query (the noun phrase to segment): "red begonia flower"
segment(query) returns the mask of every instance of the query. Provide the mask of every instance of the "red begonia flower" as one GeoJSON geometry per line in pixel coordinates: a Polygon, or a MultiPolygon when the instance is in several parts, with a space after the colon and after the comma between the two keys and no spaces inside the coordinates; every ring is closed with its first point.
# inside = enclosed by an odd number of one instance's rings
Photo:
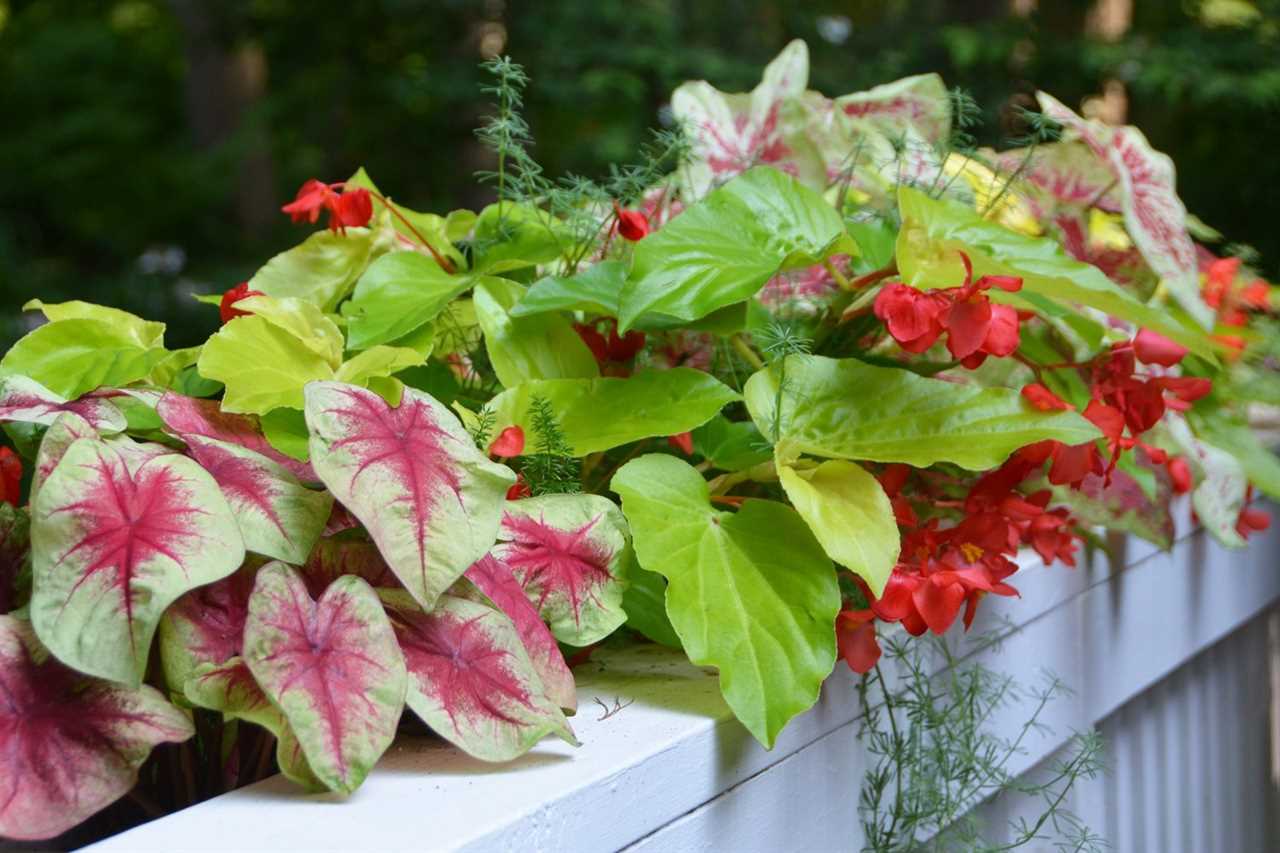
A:
{"type": "Polygon", "coordinates": [[[1133,341],[1133,347],[1137,359],[1145,364],[1156,364],[1166,367],[1172,367],[1181,361],[1188,353],[1187,348],[1153,331],[1143,328],[1139,332],[1133,341]]]}
{"type": "Polygon", "coordinates": [[[873,308],[876,317],[884,323],[893,338],[908,352],[920,353],[932,346],[943,330],[939,322],[939,315],[947,306],[947,302],[931,293],[922,291],[904,284],[895,282],[885,286],[877,295],[873,308]]]}
{"type": "Polygon", "coordinates": [[[238,316],[248,316],[251,312],[235,308],[234,305],[239,301],[254,296],[266,295],[259,291],[249,289],[248,282],[242,282],[234,287],[227,290],[223,295],[219,304],[221,321],[223,325],[238,316]]]}
{"type": "Polygon", "coordinates": [[[368,224],[373,214],[371,194],[363,188],[339,191],[341,184],[327,184],[311,178],[303,184],[292,202],[283,206],[281,211],[289,214],[295,223],[316,222],[323,210],[329,213],[328,227],[334,232],[345,231],[345,227],[360,227],[368,224]]]}
{"type": "Polygon", "coordinates": [[[0,502],[6,502],[15,507],[19,505],[20,495],[20,486],[23,470],[22,461],[10,447],[0,447],[0,502]]]}
{"type": "Polygon", "coordinates": [[[875,614],[869,609],[861,610],[846,610],[839,613],[836,620],[836,633],[839,655],[855,673],[865,674],[874,668],[881,656],[881,652],[873,620],[875,614]]]}
{"type": "Polygon", "coordinates": [[[1034,383],[1024,386],[1021,390],[1022,395],[1032,406],[1041,411],[1067,411],[1074,410],[1074,406],[1063,400],[1043,385],[1038,383],[1034,383]]]}
{"type": "Polygon", "coordinates": [[[1171,480],[1172,489],[1175,494],[1184,494],[1190,492],[1193,487],[1193,477],[1188,463],[1184,457],[1175,456],[1167,458],[1166,467],[1171,480]]]}
{"type": "Polygon", "coordinates": [[[617,320],[609,319],[605,321],[606,333],[601,333],[595,323],[581,324],[574,324],[574,329],[591,351],[605,375],[627,375],[630,371],[625,369],[644,347],[646,340],[645,334],[637,330],[632,330],[620,336],[617,331],[617,320]]]}
{"type": "Polygon", "coordinates": [[[517,476],[516,482],[507,490],[506,497],[507,500],[516,500],[531,497],[532,493],[521,471],[517,476]]]}
{"type": "Polygon", "coordinates": [[[1270,515],[1263,510],[1253,507],[1245,507],[1240,513],[1236,528],[1241,537],[1248,538],[1252,533],[1266,531],[1270,525],[1270,515]]]}
{"type": "Polygon", "coordinates": [[[640,211],[623,209],[614,204],[617,220],[617,229],[620,236],[631,242],[639,241],[650,233],[650,225],[644,214],[640,211]]]}
{"type": "Polygon", "coordinates": [[[686,456],[691,456],[693,453],[693,442],[691,432],[686,431],[682,433],[670,436],[667,439],[669,445],[675,449],[679,450],[686,456]]]}
{"type": "Polygon", "coordinates": [[[523,429],[516,424],[503,429],[490,445],[489,450],[490,455],[502,458],[507,458],[519,456],[523,453],[525,445],[525,437],[523,429]]]}

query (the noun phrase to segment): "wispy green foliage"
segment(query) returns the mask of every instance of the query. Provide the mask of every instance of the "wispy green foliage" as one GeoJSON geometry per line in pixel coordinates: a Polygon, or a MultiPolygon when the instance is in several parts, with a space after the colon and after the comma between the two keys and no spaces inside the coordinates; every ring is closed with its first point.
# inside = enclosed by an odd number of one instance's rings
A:
{"type": "Polygon", "coordinates": [[[544,494],[573,493],[581,491],[580,462],[572,456],[572,451],[549,400],[540,396],[534,396],[531,401],[531,426],[534,438],[534,453],[526,457],[523,473],[531,493],[535,496],[544,494]]]}

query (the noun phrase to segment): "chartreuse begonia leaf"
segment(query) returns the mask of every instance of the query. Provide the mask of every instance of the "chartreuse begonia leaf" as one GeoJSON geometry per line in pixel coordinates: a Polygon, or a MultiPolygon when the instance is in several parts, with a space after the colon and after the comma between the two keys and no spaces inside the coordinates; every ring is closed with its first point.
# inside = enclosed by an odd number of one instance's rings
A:
{"type": "Polygon", "coordinates": [[[72,401],[68,401],[31,379],[18,375],[0,377],[0,421],[12,421],[50,425],[63,413],[70,412],[78,415],[99,431],[107,433],[124,431],[128,425],[124,415],[107,399],[100,397],[87,397],[72,401]]]}
{"type": "Polygon", "coordinates": [[[88,392],[104,386],[115,387],[124,386],[144,379],[168,353],[157,341],[147,343],[140,340],[137,327],[131,324],[86,316],[77,316],[48,322],[27,334],[13,345],[0,361],[0,376],[25,375],[63,398],[75,399],[88,392]]]}
{"type": "Polygon", "coordinates": [[[348,322],[348,346],[356,351],[379,344],[389,344],[401,339],[435,319],[451,301],[474,286],[476,280],[473,276],[447,273],[428,256],[416,252],[400,251],[384,255],[371,264],[361,277],[349,302],[343,305],[342,311],[348,322]]]}
{"type": "Polygon", "coordinates": [[[343,335],[337,324],[314,304],[304,299],[292,297],[252,296],[236,302],[236,308],[262,318],[293,335],[301,343],[335,369],[342,360],[344,345],[343,335]]]}
{"type": "MultiPolygon", "coordinates": [[[[417,212],[388,199],[389,204],[400,214],[390,218],[391,226],[406,241],[420,247],[424,237],[440,254],[447,256],[461,269],[466,260],[453,244],[450,229],[451,220],[455,223],[464,215],[469,214],[474,217],[469,211],[454,211],[448,219],[437,214],[417,212]]],[[[345,184],[346,189],[363,188],[379,195],[383,195],[362,166],[345,184]]],[[[371,202],[376,218],[386,206],[381,199],[374,197],[371,202]]]]}
{"type": "Polygon", "coordinates": [[[662,371],[642,371],[626,378],[567,379],[530,381],[501,393],[485,407],[495,415],[494,435],[511,425],[521,426],[527,436],[534,436],[531,406],[535,397],[547,400],[574,455],[579,456],[608,449],[647,437],[676,435],[698,427],[715,415],[723,406],[740,398],[737,393],[707,373],[689,368],[676,368],[662,371]]]}
{"type": "Polygon", "coordinates": [[[855,359],[834,359],[817,356],[788,356],[781,397],[778,393],[781,364],[753,374],[744,387],[747,406],[761,432],[777,441],[778,455],[785,460],[802,453],[831,458],[905,463],[920,468],[946,461],[971,470],[985,470],[998,466],[1016,449],[1050,438],[1072,446],[1102,437],[1097,428],[1074,412],[1040,412],[1025,402],[1017,391],[1003,388],[986,388],[921,377],[905,369],[872,366],[855,359]]]}
{"type": "Polygon", "coordinates": [[[348,574],[331,583],[317,602],[312,599],[302,578],[291,568],[275,561],[259,570],[249,603],[244,635],[244,658],[257,683],[286,718],[315,777],[333,791],[353,792],[393,740],[408,688],[405,664],[391,625],[376,592],[362,579],[348,574]]]}
{"type": "Polygon", "coordinates": [[[694,450],[719,469],[727,471],[739,471],[767,461],[771,455],[767,444],[754,424],[749,421],[730,421],[722,416],[716,416],[692,432],[694,450]]]}
{"type": "Polygon", "coordinates": [[[276,297],[296,297],[310,302],[325,312],[334,312],[368,265],[374,250],[374,234],[367,228],[347,228],[344,234],[325,230],[313,233],[297,246],[275,256],[248,281],[248,288],[276,297]]]}
{"type": "Polygon", "coordinates": [[[622,261],[606,260],[581,270],[572,276],[547,276],[534,282],[520,300],[510,311],[512,316],[521,317],[556,311],[583,311],[594,314],[617,316],[621,292],[628,275],[627,267],[622,261]]]}
{"type": "Polygon", "coordinates": [[[598,365],[590,349],[565,317],[557,313],[545,313],[533,316],[511,316],[512,308],[518,304],[525,292],[523,285],[500,278],[486,278],[477,283],[472,300],[477,319],[484,334],[486,350],[495,373],[504,387],[511,388],[529,380],[594,377],[599,375],[598,365]]]}
{"type": "Polygon", "coordinates": [[[509,202],[500,202],[488,206],[481,211],[474,225],[475,235],[473,246],[476,257],[474,268],[479,273],[492,274],[554,261],[571,242],[571,235],[565,234],[562,222],[547,212],[531,206],[509,202]]]}
{"type": "Polygon", "coordinates": [[[514,625],[503,613],[481,602],[445,594],[427,614],[403,591],[382,594],[408,671],[407,704],[432,730],[474,757],[488,761],[508,761],[524,753],[547,734],[555,734],[571,744],[578,745],[569,724],[556,702],[549,698],[514,625]]]}
{"type": "Polygon", "coordinates": [[[0,776],[0,836],[18,840],[46,839],[59,835],[126,794],[136,783],[138,770],[156,744],[186,741],[195,732],[188,718],[150,685],[128,688],[84,676],[62,664],[41,646],[28,624],[14,616],[0,616],[0,734],[0,750],[4,771],[0,776]]]}
{"type": "Polygon", "coordinates": [[[340,365],[334,377],[337,381],[367,387],[370,381],[391,376],[400,371],[423,364],[426,358],[420,351],[407,347],[398,347],[378,345],[359,353],[340,365]]]}
{"type": "Polygon", "coordinates": [[[32,513],[33,577],[31,620],[42,641],[65,663],[90,674],[137,686],[145,673],[152,636],[166,607],[189,589],[227,576],[240,565],[246,552],[234,518],[214,479],[192,460],[159,446],[83,439],[73,442],[40,487],[32,513]]]}
{"type": "Polygon", "coordinates": [[[792,505],[809,526],[829,557],[864,578],[875,595],[880,596],[899,556],[900,537],[890,501],[876,478],[855,463],[844,460],[827,460],[813,468],[800,468],[781,462],[777,465],[779,479],[792,505]]]}
{"type": "Polygon", "coordinates": [[[38,299],[32,299],[23,305],[23,311],[40,310],[50,322],[73,319],[84,319],[100,321],[113,326],[126,337],[142,348],[155,348],[163,346],[165,323],[145,320],[131,313],[119,309],[76,300],[60,303],[46,303],[38,299]]]}
{"type": "Polygon", "coordinates": [[[692,466],[670,455],[650,454],[627,463],[614,476],[610,487],[621,496],[641,567],[667,577],[666,610],[691,662],[719,667],[721,688],[731,709],[755,737],[769,748],[787,721],[815,703],[822,683],[832,670],[836,654],[834,623],[841,602],[834,566],[801,517],[788,506],[767,500],[747,500],[737,513],[716,511],[710,503],[707,484],[692,466]]]}
{"type": "Polygon", "coordinates": [[[236,444],[198,435],[188,435],[185,440],[191,455],[217,482],[234,514],[247,550],[294,564],[303,563],[323,531],[333,506],[333,496],[326,491],[308,489],[286,468],[264,455],[236,444]]]}
{"type": "Polygon", "coordinates": [[[329,381],[307,386],[305,415],[310,432],[311,461],[318,475],[338,500],[362,522],[392,570],[414,597],[427,608],[491,547],[496,538],[506,492],[516,479],[510,469],[487,460],[451,411],[425,393],[407,388],[397,408],[368,390],[329,381]]]}
{"type": "Polygon", "coordinates": [[[200,375],[223,382],[226,388],[222,403],[223,411],[233,413],[265,414],[278,407],[301,409],[303,405],[303,388],[309,381],[333,379],[335,366],[292,333],[262,317],[251,315],[232,319],[206,342],[198,363],[200,375]]]}
{"type": "Polygon", "coordinates": [[[577,706],[575,680],[554,637],[510,567],[488,554],[467,569],[466,577],[490,601],[512,621],[548,697],[561,708],[572,712],[577,706]]]}
{"type": "Polygon", "coordinates": [[[811,265],[820,261],[845,232],[839,214],[818,194],[784,173],[768,167],[756,167],[727,183],[636,245],[633,269],[621,295],[619,329],[629,329],[647,311],[691,321],[753,296],[778,270],[811,265]]]}
{"type": "Polygon", "coordinates": [[[583,494],[544,495],[507,503],[496,543],[490,554],[511,570],[558,640],[581,648],[605,638],[626,620],[621,601],[627,580],[625,572],[630,560],[630,545],[625,518],[612,501],[599,495],[583,494]]]}
{"type": "MultiPolygon", "coordinates": [[[[1202,330],[1185,325],[1161,308],[1145,304],[1108,279],[1099,268],[1070,258],[1055,240],[1022,235],[984,218],[972,209],[948,200],[930,198],[927,194],[906,186],[899,189],[899,205],[903,223],[898,235],[896,258],[904,282],[927,288],[956,286],[965,278],[960,252],[968,254],[976,277],[989,274],[1017,276],[1023,280],[1023,292],[1044,297],[1069,306],[1076,303],[1100,310],[1114,317],[1161,333],[1200,355],[1212,359],[1214,350],[1207,335],[1202,330]]],[[[1017,294],[995,294],[1000,298],[1015,302],[1022,298],[1017,294]]]]}

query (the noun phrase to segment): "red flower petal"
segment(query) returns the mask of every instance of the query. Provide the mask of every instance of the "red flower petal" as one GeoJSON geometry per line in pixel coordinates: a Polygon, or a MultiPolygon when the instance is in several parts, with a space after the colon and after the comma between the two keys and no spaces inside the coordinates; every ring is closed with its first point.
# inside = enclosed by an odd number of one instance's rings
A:
{"type": "Polygon", "coordinates": [[[942,634],[953,624],[965,599],[965,588],[959,583],[937,583],[932,580],[927,580],[918,586],[912,595],[912,600],[918,612],[930,629],[936,634],[942,634]]]}
{"type": "Polygon", "coordinates": [[[947,348],[955,359],[963,359],[979,350],[986,338],[992,321],[992,311],[990,302],[984,297],[976,296],[970,299],[961,299],[954,302],[942,323],[948,332],[947,348]]]}
{"type": "Polygon", "coordinates": [[[855,673],[865,674],[875,667],[881,655],[873,620],[873,613],[867,609],[856,611],[844,611],[837,615],[836,632],[839,655],[855,673]]]}
{"type": "Polygon", "coordinates": [[[691,456],[693,453],[693,445],[691,433],[687,431],[682,433],[668,437],[668,444],[675,449],[679,450],[686,456],[691,456]]]}
{"type": "Polygon", "coordinates": [[[1041,411],[1073,411],[1075,407],[1063,400],[1043,385],[1038,383],[1034,383],[1021,388],[1021,394],[1032,406],[1041,411]]]}
{"type": "Polygon", "coordinates": [[[298,191],[293,202],[285,205],[281,208],[282,212],[289,213],[294,223],[310,222],[316,222],[322,209],[329,205],[333,191],[324,183],[315,179],[310,179],[304,183],[298,191]]]}
{"type": "Polygon", "coordinates": [[[1144,328],[1139,331],[1133,342],[1135,354],[1138,360],[1146,364],[1156,364],[1167,367],[1172,367],[1181,361],[1188,353],[1187,348],[1153,331],[1144,328]]]}
{"type": "Polygon", "coordinates": [[[362,227],[368,224],[373,215],[372,200],[370,194],[367,190],[360,188],[345,191],[338,197],[332,208],[331,228],[337,227],[341,228],[350,227],[362,227]]]}
{"type": "Polygon", "coordinates": [[[1078,445],[1070,446],[1059,443],[1055,445],[1049,476],[1049,482],[1055,485],[1074,484],[1079,482],[1091,473],[1102,473],[1103,469],[1101,457],[1094,442],[1088,442],[1078,445]]]}
{"type": "Polygon", "coordinates": [[[617,226],[619,235],[629,241],[637,241],[645,237],[650,231],[649,223],[640,211],[617,209],[617,226]]]}
{"type": "Polygon", "coordinates": [[[991,355],[1004,358],[1016,351],[1020,343],[1019,321],[1017,311],[1008,305],[994,304],[991,307],[991,320],[986,337],[982,345],[982,350],[991,355]]]}
{"type": "Polygon", "coordinates": [[[504,428],[490,445],[489,450],[490,455],[505,458],[520,456],[523,452],[525,445],[525,437],[523,429],[517,425],[504,428]]]}
{"type": "Polygon", "coordinates": [[[923,351],[934,343],[941,331],[938,321],[942,302],[914,288],[901,283],[893,283],[884,287],[877,296],[874,305],[874,312],[877,318],[884,322],[891,336],[901,344],[914,343],[920,348],[911,351],[923,351]]]}
{"type": "Polygon", "coordinates": [[[260,291],[248,289],[248,282],[242,282],[234,287],[229,289],[224,293],[220,302],[220,315],[223,325],[238,316],[248,316],[251,312],[234,308],[235,303],[246,298],[265,295],[260,291]]]}
{"type": "Polygon", "coordinates": [[[1171,457],[1167,460],[1166,467],[1172,482],[1172,488],[1175,494],[1184,494],[1192,490],[1193,484],[1193,478],[1188,463],[1184,457],[1171,457]]]}

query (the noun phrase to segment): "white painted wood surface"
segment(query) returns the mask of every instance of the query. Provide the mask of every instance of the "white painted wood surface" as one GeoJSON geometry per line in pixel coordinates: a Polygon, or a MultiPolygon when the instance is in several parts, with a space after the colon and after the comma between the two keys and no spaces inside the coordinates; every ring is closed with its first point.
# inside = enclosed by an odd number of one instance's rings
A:
{"type": "MultiPolygon", "coordinates": [[[[96,844],[102,851],[293,850],[645,851],[818,851],[859,849],[857,796],[867,758],[857,742],[854,679],[841,664],[814,709],[788,725],[772,753],[762,750],[733,719],[718,693],[716,677],[655,646],[605,654],[578,672],[581,712],[572,720],[583,747],[548,741],[512,765],[484,765],[430,739],[404,738],[386,755],[361,789],[349,798],[301,795],[278,776],[96,844]],[[622,710],[604,719],[596,699],[622,710]]],[[[1136,800],[1107,787],[1084,787],[1075,804],[1097,831],[1129,832],[1106,815],[1123,805],[1126,815],[1169,814],[1150,810],[1185,777],[1223,774],[1222,751],[1263,749],[1238,733],[1225,732],[1211,756],[1194,750],[1195,734],[1178,754],[1166,754],[1179,737],[1142,740],[1142,722],[1120,722],[1116,711],[1280,600],[1280,536],[1273,529],[1242,552],[1225,552],[1200,535],[1185,538],[1167,555],[1132,539],[1117,566],[1101,559],[1075,570],[1029,564],[1015,578],[1022,599],[987,598],[974,631],[1008,631],[999,649],[981,653],[986,664],[1029,685],[1050,669],[1077,692],[1053,705],[1045,720],[1054,734],[1034,737],[1015,768],[1031,770],[1056,752],[1071,733],[1104,721],[1104,728],[1146,768],[1144,779],[1163,781],[1136,800]]],[[[1251,847],[1151,846],[1181,840],[1153,825],[1136,845],[1115,848],[1129,851],[1250,851],[1251,847]]],[[[1220,837],[1250,844],[1265,837],[1265,815],[1220,837]]],[[[1246,681],[1229,666],[1203,666],[1205,679],[1246,681]]],[[[1232,723],[1203,708],[1190,726],[1230,727],[1232,723]]],[[[992,724],[1021,725],[1029,709],[1010,706],[992,724]]],[[[998,826],[1011,806],[996,801],[982,810],[998,826]]],[[[1223,796],[1243,783],[1224,779],[1213,788],[1223,796]]]]}

